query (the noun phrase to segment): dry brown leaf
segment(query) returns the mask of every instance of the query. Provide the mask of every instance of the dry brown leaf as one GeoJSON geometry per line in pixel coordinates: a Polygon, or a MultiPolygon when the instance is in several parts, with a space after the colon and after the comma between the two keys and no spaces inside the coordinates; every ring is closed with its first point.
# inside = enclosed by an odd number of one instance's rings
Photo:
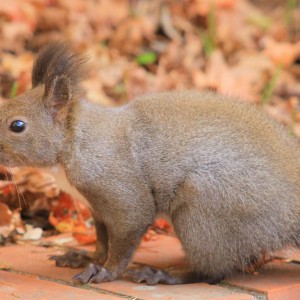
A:
{"type": "Polygon", "coordinates": [[[288,67],[295,62],[295,61],[299,56],[300,58],[300,42],[297,43],[277,42],[271,39],[265,39],[264,42],[265,50],[264,48],[264,53],[273,61],[275,65],[279,65],[283,67],[288,67]]]}
{"type": "Polygon", "coordinates": [[[19,78],[21,74],[25,72],[30,74],[31,73],[27,71],[31,69],[33,62],[33,54],[28,52],[26,52],[18,56],[13,55],[8,53],[2,54],[1,58],[2,62],[1,62],[3,70],[6,71],[10,72],[14,78],[19,78]]]}
{"type": "Polygon", "coordinates": [[[12,168],[11,171],[13,175],[13,183],[17,184],[20,192],[31,191],[29,192],[40,194],[44,194],[46,197],[51,198],[57,197],[59,194],[59,190],[56,183],[54,176],[53,176],[47,172],[38,169],[32,168],[12,168]]]}
{"type": "Polygon", "coordinates": [[[187,7],[189,16],[193,17],[196,15],[206,16],[212,8],[213,7],[216,9],[231,9],[235,7],[237,0],[192,0],[194,1],[190,1],[189,5],[187,7]]]}
{"type": "Polygon", "coordinates": [[[11,211],[6,204],[0,202],[0,226],[6,226],[10,224],[12,219],[12,213],[11,211]]]}
{"type": "Polygon", "coordinates": [[[119,52],[125,54],[138,54],[145,40],[151,40],[155,30],[154,24],[149,20],[144,18],[140,18],[136,17],[137,18],[130,19],[126,22],[120,24],[116,31],[112,35],[110,41],[110,47],[118,49],[119,52]]]}
{"type": "Polygon", "coordinates": [[[245,53],[240,57],[238,62],[234,66],[229,66],[226,62],[222,52],[216,50],[209,59],[207,69],[207,83],[208,87],[215,89],[224,93],[232,95],[250,101],[258,102],[261,98],[259,94],[269,80],[274,69],[274,66],[270,63],[269,59],[259,54],[250,54],[245,53]]]}

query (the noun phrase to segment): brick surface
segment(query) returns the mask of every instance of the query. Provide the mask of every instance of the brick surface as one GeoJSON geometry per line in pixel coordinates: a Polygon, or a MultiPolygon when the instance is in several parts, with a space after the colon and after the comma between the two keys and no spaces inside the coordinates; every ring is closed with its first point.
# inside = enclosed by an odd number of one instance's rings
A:
{"type": "Polygon", "coordinates": [[[59,254],[65,253],[61,250],[51,248],[47,248],[39,247],[28,245],[21,245],[17,246],[9,246],[0,248],[0,268],[11,268],[16,270],[39,275],[65,280],[70,280],[78,271],[78,270],[67,268],[59,268],[55,267],[52,261],[48,260],[49,256],[59,254]]]}
{"type": "Polygon", "coordinates": [[[45,299],[74,300],[119,300],[123,298],[108,295],[101,294],[97,292],[81,289],[75,288],[68,286],[60,284],[39,279],[37,276],[33,276],[11,273],[4,271],[0,271],[0,300],[14,300],[18,299],[25,300],[47,300],[45,299]]]}
{"type": "MultiPolygon", "coordinates": [[[[93,284],[92,287],[117,293],[144,299],[166,299],[171,300],[184,299],[253,299],[253,296],[249,295],[246,291],[254,291],[268,296],[268,299],[300,299],[300,265],[277,262],[268,264],[258,275],[252,275],[240,274],[225,280],[229,285],[229,289],[218,286],[210,286],[206,284],[195,284],[175,286],[169,286],[159,285],[154,287],[150,287],[143,284],[135,284],[125,279],[103,284],[93,284]],[[237,293],[230,289],[231,285],[245,290],[245,293],[237,293]]],[[[56,254],[64,254],[63,250],[53,247],[47,248],[28,245],[19,245],[0,248],[0,267],[5,267],[33,274],[37,274],[70,282],[72,277],[80,271],[68,268],[59,268],[55,267],[53,262],[49,261],[48,256],[56,254]]],[[[140,246],[133,259],[135,263],[146,264],[161,268],[184,264],[184,256],[179,243],[175,238],[162,236],[158,236],[156,240],[152,241],[143,242],[140,246]]],[[[291,252],[289,251],[279,256],[297,259],[298,252],[291,252]]],[[[90,246],[87,249],[92,250],[90,246]]]]}
{"type": "Polygon", "coordinates": [[[165,285],[149,286],[142,284],[135,284],[124,280],[124,281],[113,282],[105,283],[98,285],[92,284],[93,287],[105,289],[124,294],[132,295],[139,298],[150,300],[154,299],[167,300],[211,300],[215,299],[230,300],[247,300],[254,299],[254,297],[248,294],[244,293],[238,293],[231,290],[226,289],[222,287],[199,283],[195,284],[177,285],[171,286],[165,285]]]}
{"type": "Polygon", "coordinates": [[[274,262],[268,264],[260,271],[258,275],[249,275],[243,274],[237,275],[230,279],[226,279],[225,282],[247,289],[259,292],[263,292],[267,295],[269,300],[282,299],[296,300],[300,299],[300,265],[295,264],[291,264],[279,262],[274,262]]]}
{"type": "MultiPolygon", "coordinates": [[[[238,293],[223,287],[215,286],[211,286],[207,284],[194,284],[174,286],[170,286],[160,285],[152,287],[142,284],[135,284],[128,280],[125,279],[112,282],[99,284],[93,284],[92,287],[103,290],[105,290],[120,294],[146,299],[185,300],[191,299],[195,300],[208,299],[222,299],[226,300],[231,299],[244,300],[253,299],[253,296],[246,293],[238,293]]],[[[46,248],[27,245],[21,245],[19,246],[9,246],[0,248],[0,267],[6,267],[25,272],[62,280],[70,282],[71,278],[80,271],[68,268],[58,268],[53,265],[55,264],[47,259],[50,255],[61,254],[64,252],[54,248],[46,248]]],[[[160,237],[155,241],[150,241],[142,244],[135,256],[134,262],[145,263],[155,266],[167,267],[184,263],[183,254],[178,243],[174,238],[166,237],[160,237]]]]}

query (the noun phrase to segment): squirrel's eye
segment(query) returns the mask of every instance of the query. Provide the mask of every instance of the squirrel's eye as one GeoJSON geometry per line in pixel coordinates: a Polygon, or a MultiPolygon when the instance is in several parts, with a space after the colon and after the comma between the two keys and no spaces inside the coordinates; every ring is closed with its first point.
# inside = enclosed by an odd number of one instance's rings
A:
{"type": "Polygon", "coordinates": [[[26,129],[26,125],[27,125],[24,121],[20,120],[16,120],[12,122],[10,126],[11,131],[18,133],[22,132],[26,129]]]}

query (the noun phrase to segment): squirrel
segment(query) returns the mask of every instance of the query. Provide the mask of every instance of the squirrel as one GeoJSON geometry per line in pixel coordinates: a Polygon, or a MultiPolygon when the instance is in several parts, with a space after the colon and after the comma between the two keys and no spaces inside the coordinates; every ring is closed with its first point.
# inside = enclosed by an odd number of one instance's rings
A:
{"type": "Polygon", "coordinates": [[[283,127],[272,120],[258,108],[214,92],[188,91],[166,92],[140,96],[121,107],[106,107],[87,101],[81,83],[87,73],[86,58],[66,43],[50,43],[39,51],[32,72],[32,89],[0,106],[0,164],[11,167],[17,166],[50,167],[58,164],[62,166],[69,181],[89,202],[95,222],[97,234],[97,262],[89,264],[86,269],[74,278],[83,283],[111,281],[122,275],[148,227],[154,222],[156,215],[162,213],[168,217],[182,245],[189,269],[175,272],[146,267],[133,273],[133,280],[153,285],[158,283],[177,284],[196,282],[214,283],[258,260],[264,255],[288,246],[298,247],[300,243],[300,162],[297,142],[283,127]]]}

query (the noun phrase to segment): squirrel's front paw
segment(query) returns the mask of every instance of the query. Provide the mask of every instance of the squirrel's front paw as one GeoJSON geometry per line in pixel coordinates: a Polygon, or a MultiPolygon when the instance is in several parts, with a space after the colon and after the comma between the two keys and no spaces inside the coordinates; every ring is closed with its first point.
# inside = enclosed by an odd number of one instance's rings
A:
{"type": "Polygon", "coordinates": [[[98,283],[110,281],[114,280],[116,277],[116,275],[112,273],[105,268],[99,265],[91,264],[89,264],[87,268],[82,272],[74,276],[73,279],[77,280],[82,283],[98,283]]]}
{"type": "Polygon", "coordinates": [[[54,255],[48,258],[51,260],[55,261],[57,267],[69,267],[74,268],[85,267],[92,261],[92,257],[89,255],[87,251],[83,250],[70,250],[63,255],[54,255]]]}

